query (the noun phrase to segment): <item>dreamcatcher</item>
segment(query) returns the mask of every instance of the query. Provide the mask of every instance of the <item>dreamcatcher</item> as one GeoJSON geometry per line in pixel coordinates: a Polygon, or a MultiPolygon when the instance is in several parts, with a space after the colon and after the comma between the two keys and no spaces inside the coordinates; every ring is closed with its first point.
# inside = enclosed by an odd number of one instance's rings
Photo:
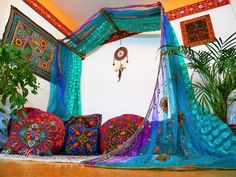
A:
{"type": "Polygon", "coordinates": [[[118,81],[116,82],[119,82],[121,78],[123,70],[126,69],[128,61],[128,49],[125,47],[120,47],[115,51],[114,55],[113,64],[114,67],[115,65],[115,72],[118,72],[118,81]]]}

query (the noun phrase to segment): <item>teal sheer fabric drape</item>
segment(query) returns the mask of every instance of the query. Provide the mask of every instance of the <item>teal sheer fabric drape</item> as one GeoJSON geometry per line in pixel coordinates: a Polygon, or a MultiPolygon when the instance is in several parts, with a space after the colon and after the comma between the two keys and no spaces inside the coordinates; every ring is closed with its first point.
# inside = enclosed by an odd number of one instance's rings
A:
{"type": "Polygon", "coordinates": [[[61,117],[65,121],[69,120],[72,115],[81,115],[81,107],[80,88],[80,84],[82,65],[82,60],[80,56],[79,56],[70,49],[63,44],[59,44],[57,48],[56,54],[55,54],[51,70],[51,76],[50,95],[47,112],[52,112],[61,117]]]}
{"type": "MultiPolygon", "coordinates": [[[[159,68],[159,73],[152,101],[144,123],[148,120],[151,122],[151,134],[147,145],[139,151],[138,155],[133,157],[127,157],[119,155],[133,143],[138,134],[134,134],[124,145],[117,150],[95,159],[83,162],[85,165],[118,168],[176,168],[181,166],[187,168],[191,167],[208,168],[236,168],[236,138],[226,124],[212,114],[208,113],[203,113],[201,109],[198,109],[197,103],[192,98],[192,91],[191,83],[186,65],[182,56],[162,56],[159,68]]],[[[163,51],[167,45],[178,46],[178,41],[165,13],[163,13],[162,36],[163,51]]],[[[139,128],[138,132],[142,132],[143,124],[139,128]]]]}
{"type": "Polygon", "coordinates": [[[75,49],[82,54],[86,54],[93,50],[99,46],[107,40],[113,33],[117,32],[117,30],[121,31],[138,32],[145,32],[159,30],[161,26],[160,21],[161,17],[160,12],[160,3],[144,6],[131,6],[123,8],[106,8],[92,16],[89,20],[76,31],[73,33],[70,39],[67,44],[75,49]]]}
{"type": "Polygon", "coordinates": [[[110,9],[112,10],[107,9],[107,15],[111,18],[114,23],[120,30],[124,30],[134,32],[140,32],[155,31],[159,29],[160,29],[160,8],[158,7],[155,8],[148,9],[142,10],[144,9],[138,10],[139,9],[134,10],[130,9],[129,11],[123,11],[119,9],[110,9]],[[138,18],[133,18],[136,17],[138,18]]]}
{"type": "MultiPolygon", "coordinates": [[[[176,167],[183,166],[187,167],[192,166],[204,168],[236,168],[236,138],[227,125],[212,114],[208,112],[203,113],[198,107],[192,96],[193,92],[187,68],[182,56],[164,56],[161,52],[161,56],[158,75],[152,100],[144,120],[137,131],[124,145],[113,151],[107,154],[91,160],[82,163],[93,166],[102,166],[116,168],[157,168],[176,167]],[[132,144],[148,122],[151,124],[151,133],[145,146],[140,149],[137,156],[129,157],[122,155],[132,144]]],[[[157,4],[142,6],[130,6],[125,8],[105,9],[105,14],[100,11],[93,16],[80,28],[72,34],[71,39],[66,43],[72,48],[83,54],[87,54],[107,40],[110,36],[118,30],[125,30],[133,32],[143,32],[157,30],[162,30],[162,53],[168,45],[177,46],[178,42],[176,36],[166,15],[158,2],[157,4]]],[[[53,112],[62,117],[64,121],[68,120],[71,115],[81,115],[80,92],[81,58],[63,45],[61,43],[57,50],[52,69],[50,101],[48,111],[53,112]]]]}
{"type": "Polygon", "coordinates": [[[67,44],[71,46],[79,52],[83,54],[87,54],[88,53],[99,46],[104,42],[113,34],[115,30],[113,26],[109,23],[103,15],[99,13],[96,17],[96,18],[91,21],[83,30],[68,41],[67,44]]]}
{"type": "MultiPolygon", "coordinates": [[[[159,3],[145,6],[132,6],[124,8],[108,9],[104,9],[105,14],[100,11],[92,16],[88,21],[72,34],[67,44],[72,48],[81,54],[87,54],[101,45],[113,34],[119,30],[123,30],[137,32],[141,32],[159,30],[160,28],[160,8],[159,3]]],[[[81,57],[64,45],[60,43],[57,50],[52,66],[51,75],[50,97],[48,107],[48,111],[60,116],[65,122],[73,115],[81,115],[80,88],[80,80],[82,63],[81,62],[81,57]]]]}

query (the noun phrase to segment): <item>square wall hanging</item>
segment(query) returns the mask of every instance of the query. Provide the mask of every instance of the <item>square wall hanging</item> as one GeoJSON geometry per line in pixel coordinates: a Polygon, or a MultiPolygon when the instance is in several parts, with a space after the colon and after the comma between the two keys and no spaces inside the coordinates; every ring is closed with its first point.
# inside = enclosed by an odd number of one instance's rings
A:
{"type": "Polygon", "coordinates": [[[34,73],[40,76],[45,79],[50,80],[50,76],[51,66],[54,54],[58,41],[50,34],[40,27],[21,12],[15,7],[11,6],[11,11],[9,19],[3,36],[3,42],[12,44],[16,46],[20,49],[26,51],[27,53],[26,59],[30,60],[32,69],[34,73]]]}
{"type": "Polygon", "coordinates": [[[191,46],[195,46],[200,45],[211,42],[215,41],[215,36],[213,28],[210,17],[210,15],[206,15],[184,21],[180,22],[183,39],[183,41],[184,45],[191,46]]]}

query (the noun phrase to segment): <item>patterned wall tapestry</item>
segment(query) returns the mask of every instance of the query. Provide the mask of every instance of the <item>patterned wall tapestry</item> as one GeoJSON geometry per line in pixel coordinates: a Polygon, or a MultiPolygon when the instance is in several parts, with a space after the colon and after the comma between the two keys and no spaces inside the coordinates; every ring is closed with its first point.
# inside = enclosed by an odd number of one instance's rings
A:
{"type": "Polygon", "coordinates": [[[196,18],[184,21],[180,23],[181,25],[181,27],[183,39],[184,44],[188,46],[195,46],[200,45],[211,42],[215,41],[215,36],[211,21],[210,16],[211,15],[205,15],[196,18]]]}
{"type": "Polygon", "coordinates": [[[9,20],[7,24],[3,38],[3,42],[13,44],[22,50],[25,50],[27,53],[27,59],[31,61],[31,65],[34,73],[50,81],[50,75],[51,65],[58,41],[51,35],[44,30],[13,6],[11,8],[11,12],[9,20]]]}

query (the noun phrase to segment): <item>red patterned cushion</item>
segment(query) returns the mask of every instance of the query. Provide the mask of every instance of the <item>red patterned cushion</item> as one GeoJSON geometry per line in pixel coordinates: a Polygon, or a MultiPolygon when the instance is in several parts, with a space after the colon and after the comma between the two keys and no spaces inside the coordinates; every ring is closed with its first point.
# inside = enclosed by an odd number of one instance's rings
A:
{"type": "Polygon", "coordinates": [[[4,149],[9,151],[15,154],[21,154],[44,155],[49,155],[56,154],[60,153],[64,143],[65,133],[65,129],[63,121],[58,117],[51,113],[39,112],[36,117],[32,117],[28,116],[27,118],[21,117],[20,116],[18,120],[13,122],[9,139],[4,149]]]}
{"type": "MultiPolygon", "coordinates": [[[[103,124],[100,130],[100,136],[99,134],[100,140],[99,145],[100,153],[105,154],[113,150],[114,150],[123,145],[123,143],[127,141],[136,131],[144,119],[145,118],[136,115],[130,114],[126,114],[119,116],[108,120],[108,121],[103,124]]],[[[127,155],[131,156],[137,154],[138,148],[142,146],[140,143],[146,141],[149,136],[150,130],[149,126],[145,126],[144,131],[137,138],[137,142],[135,141],[131,147],[125,151],[122,155],[127,155]]]]}
{"type": "Polygon", "coordinates": [[[98,128],[81,128],[76,125],[67,125],[66,128],[66,136],[65,149],[65,153],[69,155],[89,155],[96,154],[98,151],[98,128]]]}
{"type": "Polygon", "coordinates": [[[101,126],[102,119],[102,115],[100,114],[92,114],[92,115],[76,116],[72,116],[69,121],[68,121],[66,125],[76,125],[81,128],[100,128],[101,126]]]}
{"type": "Polygon", "coordinates": [[[10,134],[11,129],[14,123],[18,121],[19,121],[20,118],[24,117],[23,115],[23,111],[26,115],[26,117],[24,118],[30,117],[28,118],[33,118],[37,117],[38,114],[44,111],[41,110],[36,108],[28,107],[26,107],[22,109],[17,112],[16,116],[13,116],[10,120],[8,124],[7,131],[8,129],[8,134],[10,134]]]}
{"type": "Polygon", "coordinates": [[[43,112],[43,111],[37,108],[27,107],[26,107],[22,109],[17,112],[17,116],[22,117],[24,117],[23,114],[24,111],[27,115],[27,117],[33,118],[36,117],[39,113],[43,112]]]}

